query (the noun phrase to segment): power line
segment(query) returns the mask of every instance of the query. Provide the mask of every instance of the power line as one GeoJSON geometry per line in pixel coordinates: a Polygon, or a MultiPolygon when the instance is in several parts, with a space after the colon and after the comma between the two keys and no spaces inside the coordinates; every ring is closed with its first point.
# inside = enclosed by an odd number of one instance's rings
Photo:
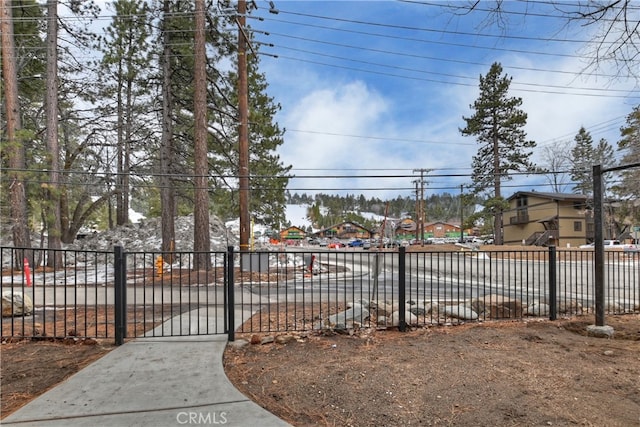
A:
{"type": "MultiPolygon", "coordinates": [[[[503,48],[495,46],[479,46],[477,45],[469,46],[469,44],[452,42],[439,40],[428,40],[411,37],[387,34],[376,33],[351,29],[318,25],[310,23],[302,23],[280,19],[270,18],[268,21],[320,29],[336,32],[340,32],[398,40],[414,42],[425,44],[430,44],[468,48],[497,51],[538,55],[547,56],[575,58],[583,58],[585,56],[573,54],[554,53],[546,51],[537,51],[508,48],[503,48]]],[[[598,74],[590,74],[595,76],[614,77],[610,75],[598,74]]],[[[267,34],[282,35],[271,31],[270,30],[267,34]]],[[[251,18],[257,19],[255,16],[251,18]]]]}
{"type": "MultiPolygon", "coordinates": [[[[361,72],[371,74],[394,77],[411,80],[428,82],[467,87],[477,87],[477,84],[455,82],[451,82],[433,79],[411,76],[407,76],[364,69],[332,64],[292,57],[277,55],[278,59],[284,59],[318,65],[335,68],[361,72]]],[[[596,93],[575,93],[563,91],[545,90],[540,90],[521,88],[513,88],[514,91],[533,93],[537,93],[554,94],[574,96],[601,97],[628,99],[640,99],[640,94],[619,95],[615,95],[596,93]]],[[[271,55],[259,52],[260,55],[270,56],[271,55]]]]}
{"type": "MultiPolygon", "coordinates": [[[[405,25],[379,23],[359,20],[334,17],[320,15],[300,12],[295,12],[280,10],[281,14],[291,15],[330,21],[378,27],[406,30],[421,32],[431,32],[441,34],[459,35],[477,37],[497,39],[509,39],[529,41],[559,42],[568,43],[584,44],[585,40],[570,39],[548,38],[521,36],[496,35],[473,32],[475,33],[440,29],[435,29],[423,27],[417,27],[405,25]]],[[[615,42],[603,42],[603,44],[612,44],[615,42]]]]}
{"type": "MultiPolygon", "coordinates": [[[[367,65],[372,65],[404,71],[409,71],[427,75],[439,75],[439,76],[470,80],[474,81],[473,86],[477,85],[477,77],[464,76],[427,70],[412,68],[402,67],[395,65],[384,64],[333,55],[296,48],[273,44],[269,43],[268,46],[319,56],[359,63],[367,65]]],[[[570,87],[566,85],[555,85],[513,81],[511,84],[525,86],[572,89],[573,90],[582,90],[604,92],[612,92],[629,93],[629,90],[617,89],[596,88],[582,87],[570,87]]],[[[399,53],[397,55],[404,55],[399,53]]]]}

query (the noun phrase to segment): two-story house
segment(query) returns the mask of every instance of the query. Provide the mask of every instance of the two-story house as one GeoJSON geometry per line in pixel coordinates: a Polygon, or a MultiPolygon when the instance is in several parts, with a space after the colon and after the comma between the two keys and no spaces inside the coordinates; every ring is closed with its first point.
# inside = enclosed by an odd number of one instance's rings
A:
{"type": "Polygon", "coordinates": [[[587,208],[587,196],[575,194],[564,193],[526,192],[517,192],[507,199],[509,203],[509,209],[503,215],[504,244],[519,244],[545,246],[555,245],[564,247],[568,245],[574,247],[586,243],[593,235],[593,228],[592,211],[587,208]]]}

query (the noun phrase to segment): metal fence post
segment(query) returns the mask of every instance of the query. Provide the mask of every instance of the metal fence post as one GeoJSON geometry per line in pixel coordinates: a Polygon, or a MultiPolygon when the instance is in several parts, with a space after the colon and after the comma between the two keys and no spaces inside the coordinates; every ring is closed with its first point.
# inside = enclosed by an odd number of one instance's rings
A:
{"type": "Polygon", "coordinates": [[[595,288],[594,292],[595,302],[595,322],[596,326],[605,326],[605,318],[604,265],[605,256],[604,245],[603,212],[602,169],[601,165],[593,165],[593,202],[594,224],[594,282],[595,288]]]}
{"type": "Polygon", "coordinates": [[[549,249],[549,312],[550,320],[557,320],[557,274],[556,265],[557,267],[556,258],[556,246],[550,246],[549,249]]]}
{"type": "Polygon", "coordinates": [[[235,313],[234,290],[234,246],[228,246],[227,253],[227,258],[225,267],[226,269],[226,275],[225,294],[226,298],[225,305],[228,333],[228,341],[235,341],[235,313]]]}
{"type": "Polygon", "coordinates": [[[115,324],[115,345],[122,345],[126,336],[126,260],[122,246],[114,246],[114,288],[115,324]]]}
{"type": "Polygon", "coordinates": [[[406,320],[405,316],[406,304],[406,272],[405,274],[406,266],[406,249],[403,245],[399,249],[399,260],[398,264],[399,276],[399,320],[398,327],[400,331],[404,332],[406,329],[406,320]]]}

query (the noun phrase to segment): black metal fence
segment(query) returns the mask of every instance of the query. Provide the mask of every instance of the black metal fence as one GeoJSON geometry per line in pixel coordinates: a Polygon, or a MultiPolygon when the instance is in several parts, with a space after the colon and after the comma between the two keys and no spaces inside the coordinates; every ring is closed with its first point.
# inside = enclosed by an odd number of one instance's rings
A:
{"type": "MultiPolygon", "coordinates": [[[[270,255],[269,274],[241,278],[234,283],[245,291],[239,295],[239,304],[254,315],[237,328],[239,332],[302,330],[330,327],[398,327],[402,329],[408,325],[456,324],[461,322],[538,317],[554,319],[558,316],[593,315],[595,305],[592,251],[546,249],[525,251],[429,251],[407,252],[402,248],[395,252],[342,251],[298,252],[288,251],[270,255]]],[[[640,311],[640,254],[615,251],[606,251],[606,313],[619,314],[640,311]]]]}
{"type": "MultiPolygon", "coordinates": [[[[34,337],[38,336],[112,338],[119,344],[127,337],[227,334],[233,340],[235,332],[267,332],[300,331],[324,328],[395,327],[418,326],[503,319],[589,315],[595,312],[593,251],[582,250],[446,251],[367,251],[349,248],[338,250],[284,250],[244,253],[232,251],[209,253],[210,269],[193,270],[195,253],[126,252],[119,246],[113,252],[61,250],[58,255],[48,249],[26,251],[13,248],[1,248],[3,310],[2,336],[34,337]],[[33,306],[25,316],[19,311],[25,299],[32,300],[33,306]],[[62,262],[46,267],[48,259],[62,262]]],[[[605,309],[608,314],[640,312],[640,253],[607,251],[605,266],[605,309]]]]}

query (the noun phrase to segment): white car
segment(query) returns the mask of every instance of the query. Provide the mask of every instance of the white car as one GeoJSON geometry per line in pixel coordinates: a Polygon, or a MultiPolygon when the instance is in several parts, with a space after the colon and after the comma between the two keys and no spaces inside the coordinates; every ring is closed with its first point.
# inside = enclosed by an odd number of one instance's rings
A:
{"type": "MultiPolygon", "coordinates": [[[[604,240],[604,245],[605,249],[609,249],[618,248],[622,249],[633,248],[631,249],[636,248],[636,245],[628,244],[624,244],[622,243],[618,240],[604,240]]],[[[581,245],[580,248],[585,249],[594,248],[595,244],[596,243],[591,243],[589,244],[581,245]]]]}

